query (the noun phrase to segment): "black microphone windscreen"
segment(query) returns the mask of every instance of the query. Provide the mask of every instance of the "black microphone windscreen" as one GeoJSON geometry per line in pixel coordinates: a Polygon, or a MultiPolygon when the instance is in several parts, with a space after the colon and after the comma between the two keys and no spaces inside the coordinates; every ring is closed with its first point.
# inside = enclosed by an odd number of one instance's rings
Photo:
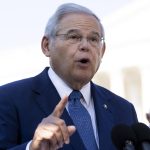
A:
{"type": "Polygon", "coordinates": [[[150,142],[150,128],[148,126],[143,123],[137,123],[135,124],[134,125],[133,123],[132,128],[134,131],[138,140],[138,142],[145,142],[146,141],[150,142]]]}
{"type": "Polygon", "coordinates": [[[123,124],[118,124],[120,125],[117,125],[112,128],[111,135],[112,140],[114,144],[117,148],[118,150],[122,150],[124,148],[127,141],[131,141],[134,145],[136,142],[136,138],[135,134],[132,129],[132,128],[127,125],[123,124]]]}

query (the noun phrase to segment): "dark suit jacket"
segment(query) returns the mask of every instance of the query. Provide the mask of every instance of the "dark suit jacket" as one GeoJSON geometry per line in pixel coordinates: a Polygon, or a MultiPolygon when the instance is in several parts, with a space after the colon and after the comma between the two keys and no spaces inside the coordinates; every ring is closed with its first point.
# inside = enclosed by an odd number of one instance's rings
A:
{"type": "MultiPolygon", "coordinates": [[[[0,149],[7,149],[11,148],[15,150],[21,150],[25,149],[26,145],[32,138],[35,130],[37,126],[43,118],[48,116],[53,110],[60,99],[60,97],[54,86],[48,76],[48,67],[43,72],[38,75],[34,77],[18,81],[4,85],[0,87],[0,149]]],[[[111,141],[111,137],[110,135],[112,127],[120,123],[130,125],[133,123],[137,122],[137,117],[133,105],[127,101],[111,92],[108,90],[93,83],[91,83],[91,89],[94,102],[98,131],[99,139],[99,143],[101,150],[115,150],[115,149],[111,141]],[[107,104],[107,108],[103,107],[107,104]]],[[[71,144],[63,146],[62,150],[85,150],[82,141],[79,136],[77,132],[71,136],[71,144]]],[[[65,110],[62,116],[68,126],[73,123],[66,110],[65,110]]]]}

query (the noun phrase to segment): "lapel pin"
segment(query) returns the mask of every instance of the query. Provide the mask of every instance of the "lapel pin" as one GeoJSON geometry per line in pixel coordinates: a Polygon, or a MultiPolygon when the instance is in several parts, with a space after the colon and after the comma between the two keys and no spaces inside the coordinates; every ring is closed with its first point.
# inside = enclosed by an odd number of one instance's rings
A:
{"type": "Polygon", "coordinates": [[[104,109],[107,109],[109,107],[105,104],[103,104],[104,109]]]}

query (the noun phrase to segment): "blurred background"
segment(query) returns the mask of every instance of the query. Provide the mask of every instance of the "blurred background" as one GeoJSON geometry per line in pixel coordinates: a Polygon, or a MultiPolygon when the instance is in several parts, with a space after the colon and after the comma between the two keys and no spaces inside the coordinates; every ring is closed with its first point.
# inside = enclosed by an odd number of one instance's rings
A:
{"type": "Polygon", "coordinates": [[[96,13],[101,20],[104,26],[106,37],[106,52],[99,70],[93,79],[93,81],[106,88],[127,99],[134,104],[137,112],[139,121],[149,124],[144,114],[150,111],[150,93],[149,89],[150,79],[150,53],[149,55],[150,47],[150,0],[81,0],[55,0],[12,0],[14,1],[6,0],[4,1],[0,0],[0,85],[6,84],[6,83],[36,75],[43,70],[45,66],[48,66],[48,60],[42,53],[40,43],[48,19],[59,5],[66,2],[74,2],[86,6],[96,13]]]}

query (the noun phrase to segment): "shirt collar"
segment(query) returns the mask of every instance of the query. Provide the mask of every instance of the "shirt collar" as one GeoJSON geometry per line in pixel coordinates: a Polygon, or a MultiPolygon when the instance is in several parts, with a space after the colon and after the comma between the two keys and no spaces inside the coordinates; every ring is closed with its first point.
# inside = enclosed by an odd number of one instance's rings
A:
{"type": "MultiPolygon", "coordinates": [[[[51,80],[58,92],[61,98],[62,98],[67,95],[68,97],[72,91],[72,90],[60,77],[56,74],[52,68],[49,68],[48,72],[48,76],[49,76],[51,80]]],[[[88,83],[82,87],[82,89],[80,91],[82,94],[87,105],[91,104],[90,103],[91,97],[90,82],[88,83]]]]}

